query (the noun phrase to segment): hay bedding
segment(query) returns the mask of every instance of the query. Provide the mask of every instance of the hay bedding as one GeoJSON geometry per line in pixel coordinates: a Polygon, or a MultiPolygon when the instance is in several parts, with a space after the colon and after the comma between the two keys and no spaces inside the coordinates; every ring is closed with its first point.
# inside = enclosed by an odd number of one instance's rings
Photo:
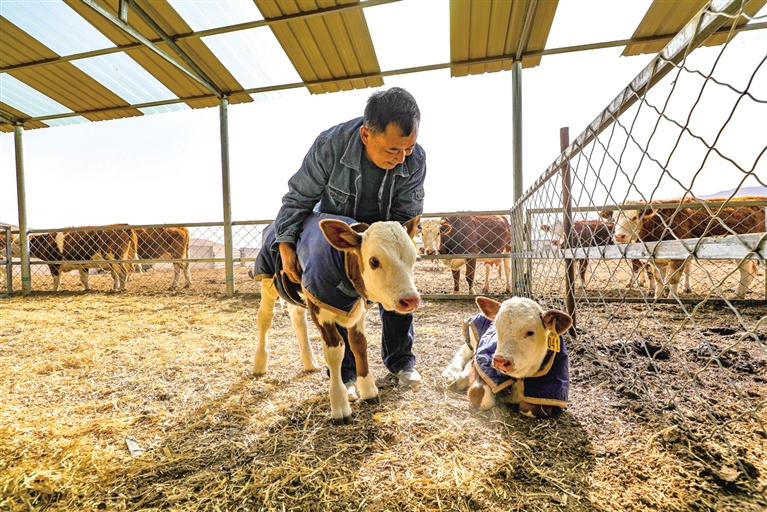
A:
{"type": "MultiPolygon", "coordinates": [[[[459,343],[460,320],[476,310],[470,301],[426,302],[416,317],[416,349],[424,386],[416,391],[399,389],[380,361],[380,325],[377,314],[369,314],[371,366],[381,392],[380,404],[353,403],[353,424],[339,427],[330,422],[325,373],[303,373],[287,315],[278,313],[273,324],[269,374],[257,380],[250,373],[255,342],[256,297],[201,296],[186,293],[146,295],[98,293],[37,294],[0,301],[0,510],[165,510],[364,511],[655,510],[765,510],[766,500],[743,487],[737,473],[726,469],[669,421],[668,413],[627,392],[580,342],[571,343],[573,381],[570,410],[552,420],[532,421],[503,406],[487,412],[472,411],[463,395],[444,389],[440,375],[459,343]]],[[[754,469],[753,479],[765,483],[765,440],[746,431],[734,447],[754,469]]],[[[312,344],[321,358],[320,342],[312,326],[312,344]]],[[[648,364],[638,356],[625,364],[648,364]]]]}

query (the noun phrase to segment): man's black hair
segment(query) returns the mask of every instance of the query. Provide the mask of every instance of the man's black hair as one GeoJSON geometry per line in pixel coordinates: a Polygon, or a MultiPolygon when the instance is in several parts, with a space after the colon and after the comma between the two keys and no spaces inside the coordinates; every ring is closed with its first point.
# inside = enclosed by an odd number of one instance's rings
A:
{"type": "Polygon", "coordinates": [[[420,110],[413,96],[405,90],[399,87],[392,87],[387,90],[374,93],[368,99],[363,118],[364,126],[375,133],[383,133],[390,123],[397,124],[405,137],[413,133],[420,121],[420,110]]]}

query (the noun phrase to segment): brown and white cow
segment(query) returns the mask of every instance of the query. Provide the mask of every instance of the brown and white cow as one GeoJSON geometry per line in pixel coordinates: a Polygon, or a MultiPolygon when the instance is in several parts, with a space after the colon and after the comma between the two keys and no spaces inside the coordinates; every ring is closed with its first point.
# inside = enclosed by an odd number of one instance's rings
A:
{"type": "MultiPolygon", "coordinates": [[[[53,279],[53,290],[58,292],[61,274],[74,270],[78,270],[84,290],[90,290],[88,275],[88,268],[110,269],[113,278],[115,291],[125,290],[129,278],[133,272],[133,265],[116,262],[112,260],[135,259],[137,242],[135,232],[130,229],[121,230],[115,229],[96,229],[85,231],[74,231],[33,234],[29,236],[29,253],[31,258],[59,263],[48,263],[53,279]],[[87,263],[70,263],[73,262],[91,260],[87,263]]],[[[21,252],[19,238],[17,234],[12,241],[12,252],[15,257],[20,257],[21,252]]]]}
{"type": "MultiPolygon", "coordinates": [[[[302,283],[300,294],[322,339],[324,357],[329,369],[331,416],[334,421],[348,423],[351,418],[349,392],[342,381],[341,368],[345,347],[337,326],[347,327],[349,344],[355,356],[357,367],[357,386],[360,398],[367,401],[378,401],[378,389],[368,366],[365,320],[368,302],[378,302],[384,309],[404,314],[412,312],[420,306],[420,296],[415,286],[413,272],[416,259],[416,249],[412,241],[417,231],[418,217],[403,224],[391,221],[350,225],[339,219],[325,219],[318,222],[324,239],[301,236],[303,243],[329,244],[344,255],[345,279],[341,286],[355,290],[358,297],[349,311],[340,310],[319,300],[308,291],[306,282],[302,283]]],[[[268,366],[268,333],[274,314],[274,306],[279,294],[273,277],[257,274],[255,278],[261,280],[262,296],[257,315],[259,341],[254,360],[254,375],[266,374],[268,366]]],[[[290,317],[298,338],[301,357],[305,370],[315,370],[317,366],[308,338],[305,310],[297,305],[289,304],[290,317]]],[[[320,253],[325,251],[318,247],[308,247],[306,254],[320,253]]],[[[303,262],[304,280],[307,274],[307,264],[303,262]]]]}
{"type": "MultiPolygon", "coordinates": [[[[419,227],[421,232],[424,254],[430,255],[435,254],[439,254],[440,240],[440,230],[442,223],[442,218],[428,218],[421,220],[419,227]]],[[[507,288],[509,287],[510,265],[510,259],[490,258],[478,258],[476,261],[483,264],[485,269],[485,279],[483,287],[483,293],[489,293],[489,278],[491,267],[496,267],[499,280],[502,276],[502,268],[506,273],[506,278],[507,288]]],[[[441,259],[437,260],[433,260],[437,265],[441,265],[455,272],[459,271],[466,263],[466,259],[441,259]]]]}
{"type": "Polygon", "coordinates": [[[500,302],[481,296],[476,298],[477,306],[486,319],[483,333],[477,332],[476,324],[468,320],[463,322],[463,331],[465,342],[455,354],[452,361],[442,374],[451,388],[460,391],[468,389],[468,399],[474,407],[484,410],[495,407],[497,398],[507,403],[518,404],[520,413],[532,417],[543,418],[551,416],[555,407],[566,408],[569,383],[569,361],[562,337],[572,324],[572,318],[564,312],[552,309],[546,311],[536,302],[528,298],[516,297],[500,302]],[[494,326],[487,326],[490,320],[494,326]]]}
{"type": "MultiPolygon", "coordinates": [[[[446,216],[441,218],[440,225],[438,251],[440,255],[487,254],[510,253],[511,245],[510,223],[506,217],[498,215],[482,215],[480,216],[446,216]]],[[[466,266],[465,278],[468,284],[470,294],[474,293],[473,285],[476,265],[478,261],[486,264],[485,284],[483,288],[484,293],[489,293],[488,280],[491,265],[503,265],[505,272],[506,287],[505,292],[510,294],[510,266],[511,260],[507,258],[455,258],[455,259],[440,260],[451,269],[454,283],[454,294],[460,293],[460,268],[466,266]]]]}
{"type": "MultiPolygon", "coordinates": [[[[175,259],[188,259],[189,233],[187,227],[165,227],[163,228],[155,228],[135,229],[137,237],[137,256],[141,259],[160,259],[164,258],[175,259]]],[[[191,285],[190,265],[188,261],[173,263],[174,271],[174,277],[170,289],[174,289],[178,286],[182,273],[185,280],[185,289],[191,285]]]]}
{"type": "MultiPolygon", "coordinates": [[[[681,199],[657,200],[646,203],[639,201],[627,201],[623,203],[644,206],[639,209],[621,210],[615,213],[615,232],[614,239],[616,243],[649,242],[736,234],[759,233],[765,232],[765,208],[758,206],[727,206],[703,208],[690,207],[686,208],[680,206],[697,200],[687,196],[681,199]],[[653,208],[653,204],[680,203],[679,208],[653,208]]],[[[676,294],[683,267],[690,264],[689,260],[668,260],[652,259],[656,272],[656,297],[667,297],[670,289],[676,294]]],[[[757,265],[755,261],[745,260],[738,265],[740,276],[735,294],[736,298],[744,298],[756,275],[757,265]]],[[[767,197],[741,197],[734,200],[767,200],[767,197]]],[[[730,198],[712,198],[702,202],[727,202],[730,198]]],[[[602,217],[609,216],[612,211],[602,211],[602,217]]]]}
{"type": "MultiPolygon", "coordinates": [[[[613,243],[614,223],[600,220],[575,220],[572,225],[569,247],[573,248],[596,247],[613,243]]],[[[632,274],[624,287],[630,288],[635,281],[641,287],[645,286],[645,276],[648,276],[650,291],[654,292],[655,284],[652,269],[647,263],[639,259],[631,259],[632,274]]],[[[544,224],[539,228],[550,237],[552,246],[560,248],[564,246],[564,228],[561,220],[557,220],[551,226],[544,224]]],[[[578,260],[577,275],[580,276],[581,284],[585,287],[585,279],[588,266],[588,257],[578,260]]]]}

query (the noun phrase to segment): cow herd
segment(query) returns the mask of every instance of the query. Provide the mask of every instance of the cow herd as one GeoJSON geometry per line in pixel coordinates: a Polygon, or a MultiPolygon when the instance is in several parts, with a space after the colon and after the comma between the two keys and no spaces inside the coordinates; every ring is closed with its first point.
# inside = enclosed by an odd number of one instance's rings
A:
{"type": "MultiPolygon", "coordinates": [[[[53,291],[58,291],[62,274],[74,270],[78,271],[84,291],[90,290],[89,277],[89,269],[93,268],[108,271],[113,279],[113,290],[118,291],[125,290],[130,278],[137,270],[141,271],[142,266],[122,260],[155,259],[163,258],[176,259],[187,259],[189,248],[189,233],[186,227],[145,228],[147,229],[125,228],[119,225],[87,227],[87,229],[57,232],[38,233],[29,235],[29,258],[45,261],[53,278],[53,291]]],[[[188,261],[174,262],[174,276],[171,289],[178,287],[182,274],[185,281],[185,287],[190,287],[191,279],[188,261]]],[[[19,236],[13,234],[11,242],[11,251],[14,257],[21,257],[21,246],[19,236]]]]}

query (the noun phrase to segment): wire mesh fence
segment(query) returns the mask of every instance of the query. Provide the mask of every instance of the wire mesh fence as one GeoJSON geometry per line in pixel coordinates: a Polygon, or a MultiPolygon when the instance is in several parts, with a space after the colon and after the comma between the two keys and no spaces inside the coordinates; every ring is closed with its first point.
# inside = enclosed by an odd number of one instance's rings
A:
{"type": "Polygon", "coordinates": [[[551,307],[570,311],[576,319],[571,352],[580,377],[596,384],[594,391],[619,406],[639,412],[647,423],[658,422],[656,434],[649,441],[687,461],[691,470],[710,475],[722,485],[764,493],[767,450],[765,421],[767,362],[767,290],[765,281],[767,193],[767,139],[760,127],[767,115],[767,44],[756,45],[757,51],[732,41],[720,48],[694,48],[692,41],[674,58],[663,52],[574,142],[563,149],[563,154],[511,209],[511,217],[524,219],[512,227],[513,243],[525,248],[512,256],[524,262],[524,293],[551,307]],[[712,185],[722,191],[712,196],[700,191],[712,185]]]}

